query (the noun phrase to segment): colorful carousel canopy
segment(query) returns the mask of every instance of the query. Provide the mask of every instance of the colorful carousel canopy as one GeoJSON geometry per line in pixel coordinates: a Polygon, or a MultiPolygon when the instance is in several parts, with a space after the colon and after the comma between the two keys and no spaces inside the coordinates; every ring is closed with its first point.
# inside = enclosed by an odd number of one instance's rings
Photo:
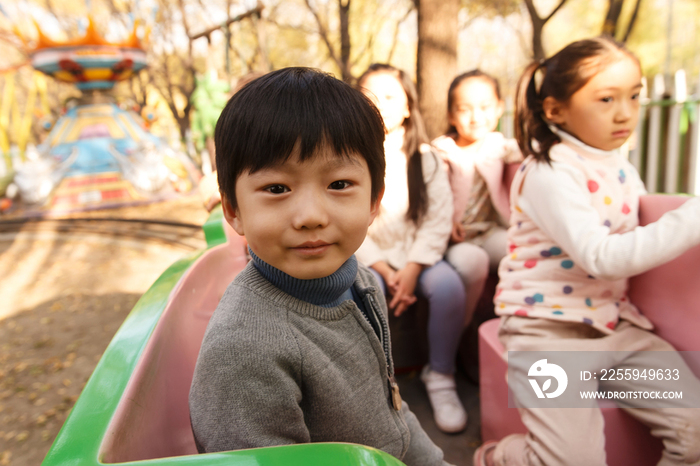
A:
{"type": "Polygon", "coordinates": [[[85,33],[82,37],[62,42],[49,39],[37,24],[38,36],[36,44],[28,53],[34,68],[58,80],[75,84],[79,90],[111,89],[117,81],[127,79],[146,66],[146,53],[142,44],[136,34],[137,21],[128,40],[120,43],[109,42],[101,36],[90,19],[85,33]]]}

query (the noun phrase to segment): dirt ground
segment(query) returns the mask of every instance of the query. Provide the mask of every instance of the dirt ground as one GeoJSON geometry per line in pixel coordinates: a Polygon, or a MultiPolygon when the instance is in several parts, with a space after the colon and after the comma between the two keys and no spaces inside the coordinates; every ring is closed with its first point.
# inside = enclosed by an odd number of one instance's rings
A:
{"type": "MultiPolygon", "coordinates": [[[[0,235],[0,376],[0,466],[34,466],[40,464],[108,343],[138,299],[167,267],[190,250],[178,246],[97,235],[74,235],[41,231],[0,235]]],[[[194,195],[156,204],[79,215],[164,219],[202,224],[207,216],[198,196],[194,195]]]]}

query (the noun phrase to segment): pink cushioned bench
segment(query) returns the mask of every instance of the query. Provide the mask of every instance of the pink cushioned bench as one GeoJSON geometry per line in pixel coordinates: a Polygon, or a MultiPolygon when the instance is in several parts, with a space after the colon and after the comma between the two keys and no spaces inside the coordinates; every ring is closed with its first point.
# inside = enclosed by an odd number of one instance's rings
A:
{"type": "MultiPolygon", "coordinates": [[[[636,277],[630,279],[629,299],[656,325],[655,333],[670,342],[678,351],[700,351],[700,257],[700,247],[695,247],[676,259],[636,277]]],[[[508,389],[505,378],[507,366],[502,356],[504,349],[497,337],[499,319],[492,319],[479,327],[479,348],[482,437],[483,441],[497,440],[513,433],[526,433],[526,428],[522,423],[517,409],[508,407],[508,389]]],[[[605,429],[607,461],[610,466],[644,465],[655,465],[661,457],[662,445],[660,440],[651,436],[647,428],[626,414],[623,410],[615,408],[611,401],[600,402],[606,425],[605,429]]],[[[661,195],[643,196],[640,202],[640,224],[645,225],[656,220],[667,211],[675,208],[686,201],[688,197],[661,195]]]]}
{"type": "Polygon", "coordinates": [[[104,463],[116,463],[165,457],[197,454],[189,419],[188,396],[195,364],[207,324],[227,286],[246,265],[245,241],[225,224],[229,241],[209,249],[186,272],[172,291],[166,307],[152,334],[122,397],[114,417],[109,426],[101,451],[104,463]]]}

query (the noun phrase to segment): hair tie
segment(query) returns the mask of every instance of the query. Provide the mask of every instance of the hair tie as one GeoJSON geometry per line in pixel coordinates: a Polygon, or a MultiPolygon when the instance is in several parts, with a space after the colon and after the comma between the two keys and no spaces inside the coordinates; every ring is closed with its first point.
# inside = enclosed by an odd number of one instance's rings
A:
{"type": "Polygon", "coordinates": [[[538,63],[539,63],[538,68],[540,68],[544,66],[546,66],[546,61],[548,61],[544,58],[541,58],[538,63]]]}

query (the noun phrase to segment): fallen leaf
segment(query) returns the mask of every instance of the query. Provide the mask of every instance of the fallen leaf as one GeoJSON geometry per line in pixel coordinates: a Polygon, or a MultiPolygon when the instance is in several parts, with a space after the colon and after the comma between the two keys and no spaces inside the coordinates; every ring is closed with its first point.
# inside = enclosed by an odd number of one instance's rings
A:
{"type": "Polygon", "coordinates": [[[59,311],[64,309],[64,307],[62,303],[58,301],[53,303],[50,309],[53,312],[59,311]]]}

